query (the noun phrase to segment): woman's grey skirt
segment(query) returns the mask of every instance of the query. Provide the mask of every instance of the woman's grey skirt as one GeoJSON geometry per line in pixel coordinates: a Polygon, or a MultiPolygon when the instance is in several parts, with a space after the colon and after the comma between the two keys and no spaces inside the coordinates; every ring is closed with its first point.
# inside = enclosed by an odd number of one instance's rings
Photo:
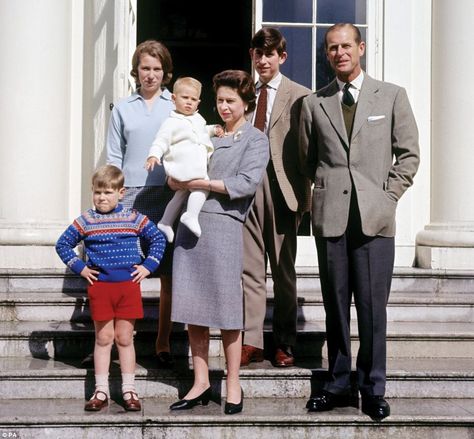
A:
{"type": "Polygon", "coordinates": [[[173,264],[172,311],[171,317],[172,321],[222,329],[239,330],[243,329],[243,296],[241,283],[243,250],[242,235],[242,223],[228,215],[200,212],[199,219],[202,233],[199,239],[183,225],[179,223],[175,244],[173,264]]]}

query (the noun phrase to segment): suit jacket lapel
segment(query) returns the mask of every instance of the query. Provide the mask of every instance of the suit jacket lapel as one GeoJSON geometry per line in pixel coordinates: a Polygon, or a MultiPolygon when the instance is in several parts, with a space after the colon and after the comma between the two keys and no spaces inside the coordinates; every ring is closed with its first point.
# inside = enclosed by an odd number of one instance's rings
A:
{"type": "Polygon", "coordinates": [[[324,94],[324,99],[321,104],[333,127],[337,133],[343,144],[345,148],[349,148],[349,142],[342,114],[341,103],[338,94],[339,90],[336,79],[325,89],[324,94]]]}
{"type": "Polygon", "coordinates": [[[277,91],[273,105],[270,118],[269,125],[270,129],[276,123],[282,114],[289,100],[290,96],[290,91],[288,85],[288,79],[284,76],[282,76],[282,79],[277,91]]]}
{"type": "Polygon", "coordinates": [[[377,83],[372,78],[365,74],[364,80],[361,89],[358,100],[357,108],[356,110],[352,132],[352,138],[355,138],[360,130],[363,124],[366,123],[368,118],[371,114],[374,103],[377,97],[376,93],[377,93],[379,89],[377,83]]]}

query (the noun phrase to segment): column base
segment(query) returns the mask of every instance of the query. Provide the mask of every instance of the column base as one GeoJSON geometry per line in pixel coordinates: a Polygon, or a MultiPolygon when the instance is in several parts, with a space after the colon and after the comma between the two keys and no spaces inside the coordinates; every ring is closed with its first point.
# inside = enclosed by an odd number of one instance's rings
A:
{"type": "Polygon", "coordinates": [[[54,246],[48,246],[26,245],[18,246],[0,245],[0,267],[3,269],[40,269],[65,268],[64,264],[58,256],[54,246]]]}
{"type": "Polygon", "coordinates": [[[8,223],[4,221],[0,221],[0,268],[9,269],[35,269],[64,268],[64,265],[56,253],[55,248],[56,241],[66,228],[68,224],[56,222],[32,223],[8,223]]]}
{"type": "Polygon", "coordinates": [[[425,227],[425,230],[418,232],[416,239],[415,266],[420,268],[443,269],[466,269],[470,270],[474,269],[474,224],[470,223],[465,223],[461,224],[431,224],[425,227]]]}

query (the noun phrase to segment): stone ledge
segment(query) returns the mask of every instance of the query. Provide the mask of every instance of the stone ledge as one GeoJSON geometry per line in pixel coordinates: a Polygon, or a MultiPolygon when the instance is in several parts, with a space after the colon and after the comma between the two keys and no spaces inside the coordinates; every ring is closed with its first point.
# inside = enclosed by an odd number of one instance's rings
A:
{"type": "MultiPolygon", "coordinates": [[[[80,368],[80,359],[56,360],[47,360],[17,357],[0,359],[0,396],[1,400],[12,399],[51,397],[65,398],[90,397],[94,388],[94,378],[92,369],[80,368]],[[52,381],[58,385],[51,386],[52,381]]],[[[418,397],[443,398],[474,398],[474,359],[458,359],[454,362],[450,359],[425,360],[389,358],[387,362],[387,397],[397,398],[418,397]]],[[[276,397],[274,398],[306,397],[325,380],[328,362],[319,358],[307,358],[297,362],[297,367],[285,369],[273,367],[268,360],[241,368],[240,374],[242,386],[247,397],[255,398],[276,397]]],[[[172,370],[157,370],[153,357],[141,357],[137,359],[136,380],[138,392],[144,397],[165,397],[175,398],[186,393],[192,383],[192,369],[189,358],[177,358],[176,367],[172,370]]],[[[224,358],[211,358],[209,363],[212,386],[216,394],[225,395],[225,385],[226,367],[224,358]]],[[[119,397],[121,380],[119,366],[116,358],[112,364],[110,378],[111,391],[114,397],[119,397]]]]}
{"type": "Polygon", "coordinates": [[[22,439],[33,438],[67,437],[71,439],[100,437],[105,438],[194,438],[252,438],[266,439],[304,437],[317,437],[321,439],[340,437],[382,439],[433,438],[470,439],[474,422],[474,404],[472,400],[456,400],[406,399],[390,400],[392,415],[379,423],[374,422],[356,408],[338,408],[326,413],[307,413],[305,407],[306,398],[298,398],[255,400],[248,398],[244,400],[244,412],[230,417],[223,414],[223,401],[219,404],[212,402],[206,407],[198,406],[187,412],[170,412],[168,408],[174,399],[144,399],[142,412],[127,413],[116,401],[109,408],[97,413],[87,413],[83,411],[84,400],[62,400],[60,405],[55,400],[3,401],[0,419],[0,431],[18,431],[22,439]]]}

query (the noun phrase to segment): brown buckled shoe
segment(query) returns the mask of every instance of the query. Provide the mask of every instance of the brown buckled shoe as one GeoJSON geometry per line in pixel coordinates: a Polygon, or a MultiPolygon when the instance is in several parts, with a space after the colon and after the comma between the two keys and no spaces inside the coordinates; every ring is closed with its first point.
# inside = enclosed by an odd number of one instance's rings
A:
{"type": "Polygon", "coordinates": [[[132,391],[128,391],[123,393],[123,395],[124,407],[126,411],[140,411],[141,409],[141,404],[138,397],[137,393],[136,393],[132,391]],[[130,395],[130,397],[126,398],[126,395],[130,395]]]}
{"type": "Polygon", "coordinates": [[[262,362],[264,359],[263,349],[258,348],[250,345],[243,345],[241,351],[241,359],[240,366],[248,366],[252,362],[262,362]]]}
{"type": "Polygon", "coordinates": [[[98,390],[96,390],[89,401],[87,401],[84,407],[85,412],[86,411],[100,411],[100,410],[108,405],[108,397],[106,393],[102,391],[98,390]]]}
{"type": "Polygon", "coordinates": [[[281,347],[276,350],[274,362],[274,366],[279,367],[290,367],[295,365],[295,359],[291,350],[291,347],[281,347]]]}

